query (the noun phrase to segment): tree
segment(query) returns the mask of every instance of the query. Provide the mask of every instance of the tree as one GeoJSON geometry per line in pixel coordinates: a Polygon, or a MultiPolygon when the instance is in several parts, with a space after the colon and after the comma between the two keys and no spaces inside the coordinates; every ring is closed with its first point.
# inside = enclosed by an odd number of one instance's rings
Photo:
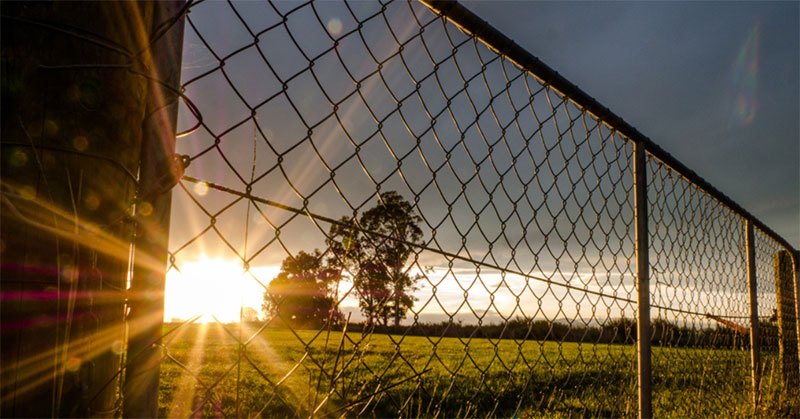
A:
{"type": "Polygon", "coordinates": [[[337,281],[340,277],[341,270],[327,265],[320,251],[316,248],[312,254],[302,251],[296,255],[287,257],[282,263],[280,273],[269,283],[268,288],[264,295],[263,309],[269,318],[277,317],[285,324],[294,328],[317,328],[329,321],[335,324],[339,322],[342,316],[337,307],[333,292],[337,281]]]}
{"type": "Polygon", "coordinates": [[[242,307],[241,312],[241,321],[247,323],[251,323],[259,321],[258,311],[252,307],[246,306],[247,307],[242,307]]]}
{"type": "Polygon", "coordinates": [[[359,296],[359,307],[367,318],[368,325],[373,325],[378,318],[387,326],[389,318],[393,318],[395,325],[399,325],[400,321],[412,306],[415,300],[412,294],[416,289],[415,285],[421,276],[411,276],[406,265],[409,258],[415,251],[415,247],[422,244],[422,231],[418,225],[421,221],[411,204],[395,191],[381,193],[378,204],[362,214],[357,224],[343,216],[341,225],[333,225],[329,235],[328,244],[332,253],[331,263],[349,271],[353,277],[354,285],[359,296]]]}

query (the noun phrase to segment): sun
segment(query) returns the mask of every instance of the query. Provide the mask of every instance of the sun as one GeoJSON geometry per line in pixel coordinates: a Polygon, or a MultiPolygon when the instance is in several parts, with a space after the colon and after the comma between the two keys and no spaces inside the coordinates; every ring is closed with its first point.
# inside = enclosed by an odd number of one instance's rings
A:
{"type": "Polygon", "coordinates": [[[197,322],[210,322],[217,321],[226,323],[239,321],[241,310],[246,307],[260,310],[263,288],[244,268],[241,261],[209,258],[200,258],[192,261],[186,261],[180,264],[180,271],[173,269],[168,272],[165,293],[165,321],[185,320],[200,316],[197,322]]]}

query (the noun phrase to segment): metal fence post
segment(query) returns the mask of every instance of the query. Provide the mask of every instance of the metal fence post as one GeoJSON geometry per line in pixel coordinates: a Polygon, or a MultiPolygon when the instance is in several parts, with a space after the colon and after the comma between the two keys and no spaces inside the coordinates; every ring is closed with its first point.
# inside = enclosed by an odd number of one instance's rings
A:
{"type": "Polygon", "coordinates": [[[794,292],[795,300],[795,317],[797,329],[796,339],[798,352],[798,357],[800,360],[800,251],[795,250],[793,253],[794,292]]]}
{"type": "Polygon", "coordinates": [[[757,286],[754,234],[754,228],[752,223],[749,219],[745,221],[745,241],[746,257],[749,291],[750,313],[751,376],[752,384],[752,401],[754,414],[758,411],[760,383],[760,335],[758,311],[757,286]]]}
{"type": "Polygon", "coordinates": [[[777,311],[780,362],[783,394],[787,391],[796,391],[800,385],[800,363],[798,359],[798,343],[795,295],[793,276],[792,255],[787,251],[778,251],[774,256],[774,266],[776,289],[777,311]]]}
{"type": "Polygon", "coordinates": [[[639,418],[652,418],[651,357],[650,304],[649,267],[648,219],[647,198],[647,167],[645,144],[637,141],[634,145],[634,184],[636,259],[638,299],[637,310],[637,336],[639,418]]]}
{"type": "Polygon", "coordinates": [[[151,78],[160,82],[150,83],[147,113],[143,128],[140,175],[136,216],[137,224],[133,272],[130,288],[128,326],[128,340],[123,413],[123,417],[158,417],[158,397],[161,351],[159,345],[163,330],[164,298],[168,252],[168,239],[171,204],[171,188],[179,180],[183,168],[181,159],[175,155],[175,141],[180,81],[184,18],[180,16],[185,0],[173,0],[157,3],[153,15],[153,27],[158,29],[162,25],[171,25],[168,32],[152,45],[148,53],[151,66],[147,70],[151,78]]]}

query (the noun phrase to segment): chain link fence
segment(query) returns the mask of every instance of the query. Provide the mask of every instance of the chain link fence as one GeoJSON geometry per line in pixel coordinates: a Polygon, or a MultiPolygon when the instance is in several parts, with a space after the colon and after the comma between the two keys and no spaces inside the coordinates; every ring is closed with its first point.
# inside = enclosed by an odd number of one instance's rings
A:
{"type": "MultiPolygon", "coordinates": [[[[789,348],[781,348],[784,345],[797,347],[796,311],[797,282],[792,283],[786,266],[788,253],[786,247],[757,229],[755,235],[755,261],[758,286],[758,310],[761,314],[760,323],[761,342],[760,346],[761,358],[757,395],[759,411],[765,415],[774,415],[776,411],[788,416],[797,415],[798,409],[797,403],[800,374],[796,367],[796,357],[789,348]],[[779,273],[784,268],[783,275],[779,273]],[[795,297],[789,297],[793,292],[795,297]]],[[[795,264],[795,282],[797,277],[795,264]]]]}
{"type": "Polygon", "coordinates": [[[684,416],[712,416],[722,414],[745,416],[752,412],[750,401],[749,303],[745,243],[745,224],[739,216],[661,162],[652,159],[648,169],[651,180],[648,187],[651,216],[649,223],[651,230],[650,264],[652,303],[656,310],[653,319],[653,344],[661,347],[653,352],[653,373],[656,414],[684,416]]]}
{"type": "MultiPolygon", "coordinates": [[[[184,412],[255,414],[416,415],[470,416],[544,410],[604,414],[635,413],[635,358],[627,325],[633,314],[630,260],[633,256],[630,145],[587,113],[418,3],[286,5],[278,2],[256,12],[253,5],[209,4],[209,17],[231,19],[225,27],[242,27],[244,45],[219,45],[193,10],[187,52],[210,64],[184,74],[186,94],[193,98],[211,90],[224,108],[208,109],[204,101],[194,100],[203,118],[201,128],[181,143],[192,162],[182,191],[204,218],[199,229],[172,229],[176,272],[195,246],[217,247],[249,268],[243,280],[262,284],[270,309],[264,322],[238,324],[226,337],[231,356],[222,363],[191,365],[167,344],[166,353],[184,375],[196,376],[200,396],[184,412]],[[313,269],[339,269],[335,285],[324,285],[338,313],[324,322],[291,321],[303,312],[291,304],[314,304],[311,297],[295,302],[273,286],[281,276],[259,274],[257,266],[284,265],[307,255],[317,260],[313,269]],[[385,221],[364,216],[394,197],[408,204],[420,233],[415,239],[385,221]],[[401,240],[395,272],[384,273],[386,241],[401,240]],[[274,339],[283,342],[273,360],[263,354],[274,339]],[[250,397],[241,388],[242,379],[262,389],[250,397]],[[612,235],[599,241],[591,233],[603,228],[612,235]],[[603,326],[609,319],[619,319],[619,331],[603,326]]],[[[288,281],[286,287],[300,293],[311,291],[288,281]]]]}
{"type": "Polygon", "coordinates": [[[187,14],[182,79],[187,101],[179,116],[178,153],[185,155],[186,175],[174,191],[167,287],[161,374],[159,414],[166,416],[636,416],[641,410],[637,380],[653,383],[646,401],[657,416],[747,416],[753,413],[768,415],[796,413],[797,364],[785,360],[797,355],[796,280],[776,281],[785,262],[790,276],[797,270],[779,253],[795,251],[758,223],[754,230],[755,272],[749,275],[746,213],[600,105],[457,4],[391,1],[387,2],[196,2],[187,14]],[[637,368],[637,210],[648,225],[651,314],[652,378],[637,368]],[[634,147],[646,149],[646,202],[635,202],[634,147]],[[754,273],[758,311],[751,311],[751,286],[754,273]]]}
{"type": "MultiPolygon", "coordinates": [[[[155,347],[129,316],[126,354],[122,327],[113,333],[113,367],[94,385],[113,410],[93,412],[115,415],[124,403],[136,404],[129,391],[150,368],[147,352],[156,349],[160,359],[159,416],[431,416],[751,416],[799,415],[797,253],[784,240],[605,108],[457,3],[381,2],[187,2],[151,30],[152,44],[185,17],[181,93],[177,147],[185,174],[173,191],[163,329],[155,347]],[[636,260],[645,260],[650,273],[642,279],[636,260]],[[651,330],[649,339],[638,339],[639,330],[651,330]],[[651,313],[637,319],[644,305],[651,313]]],[[[130,262],[132,251],[123,242],[117,262],[129,265],[128,291],[119,283],[114,302],[145,309],[154,290],[133,289],[144,275],[130,262]]],[[[56,354],[47,354],[66,380],[90,375],[92,363],[80,361],[69,376],[68,340],[56,354]]],[[[168,81],[133,71],[141,53],[114,68],[93,63],[77,70],[126,72],[166,86],[168,81]]],[[[138,169],[139,196],[131,206],[141,221],[155,208],[147,201],[144,169],[138,169]]],[[[120,216],[116,221],[131,227],[137,219],[120,216]]],[[[4,190],[4,203],[23,199],[4,190]]]]}
{"type": "Polygon", "coordinates": [[[52,118],[29,128],[27,113],[4,139],[3,205],[5,238],[49,231],[54,236],[24,243],[15,254],[55,259],[53,273],[27,272],[10,282],[4,262],[4,325],[3,412],[48,412],[25,405],[50,394],[52,414],[148,416],[155,398],[160,416],[678,416],[798,416],[799,409],[797,253],[784,240],[601,105],[457,3],[382,2],[175,2],[153,9],[123,6],[149,19],[138,42],[119,42],[47,20],[46,6],[3,8],[4,24],[40,28],[35,42],[49,42],[50,31],[66,35],[66,46],[84,50],[90,44],[122,55],[118,62],[89,54],[89,63],[27,63],[21,67],[57,72],[63,80],[83,80],[52,109],[83,107],[69,118],[52,118]],[[126,116],[109,94],[108,116],[98,103],[99,72],[108,72],[142,93],[128,96],[144,113],[142,163],[126,152],[120,161],[81,130],[100,119],[126,116]],[[108,176],[91,176],[85,163],[62,166],[66,155],[123,167],[125,191],[112,190],[108,176]],[[158,144],[180,97],[177,155],[158,144]],[[159,246],[173,177],[185,173],[174,189],[168,251],[159,246]],[[176,58],[185,15],[182,91],[174,91],[176,58]],[[169,257],[164,307],[162,301],[160,257],[169,257]],[[48,198],[26,182],[41,178],[48,198]],[[53,306],[53,319],[31,314],[53,306]],[[94,211],[112,201],[115,211],[94,211]]]}
{"type": "MultiPolygon", "coordinates": [[[[175,200],[166,304],[172,283],[200,287],[209,270],[218,275],[220,300],[231,290],[241,300],[234,315],[206,310],[218,301],[197,301],[196,314],[172,325],[163,344],[161,415],[354,415],[395,416],[574,415],[631,416],[637,414],[635,216],[633,197],[633,141],[584,106],[506,56],[484,38],[468,33],[419,3],[210,3],[194,4],[187,19],[183,86],[196,111],[182,113],[182,124],[195,130],[177,145],[190,163],[175,200]],[[240,265],[216,270],[202,264],[209,254],[240,265]]],[[[647,166],[650,237],[654,413],[661,415],[751,414],[750,317],[744,221],[737,213],[651,154],[647,166]]],[[[769,413],[781,408],[777,326],[774,256],[783,247],[760,230],[756,237],[759,318],[763,337],[760,404],[769,413]]]]}

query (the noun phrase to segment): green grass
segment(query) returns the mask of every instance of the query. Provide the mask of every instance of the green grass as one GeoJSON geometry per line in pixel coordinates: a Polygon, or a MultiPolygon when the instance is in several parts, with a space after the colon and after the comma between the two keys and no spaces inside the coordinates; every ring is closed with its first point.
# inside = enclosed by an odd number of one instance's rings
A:
{"type": "MultiPolygon", "coordinates": [[[[556,417],[573,416],[635,416],[637,412],[635,347],[628,345],[477,339],[410,337],[353,333],[278,330],[268,329],[257,334],[254,326],[239,330],[238,325],[188,325],[169,335],[161,368],[160,415],[172,417],[196,414],[204,416],[276,417],[293,416],[368,416],[372,417],[423,416],[461,417],[488,416],[556,417]],[[239,346],[239,335],[248,344],[239,346]]],[[[748,351],[653,348],[654,410],[657,416],[678,417],[746,416],[750,414],[749,357],[748,351]]]]}

